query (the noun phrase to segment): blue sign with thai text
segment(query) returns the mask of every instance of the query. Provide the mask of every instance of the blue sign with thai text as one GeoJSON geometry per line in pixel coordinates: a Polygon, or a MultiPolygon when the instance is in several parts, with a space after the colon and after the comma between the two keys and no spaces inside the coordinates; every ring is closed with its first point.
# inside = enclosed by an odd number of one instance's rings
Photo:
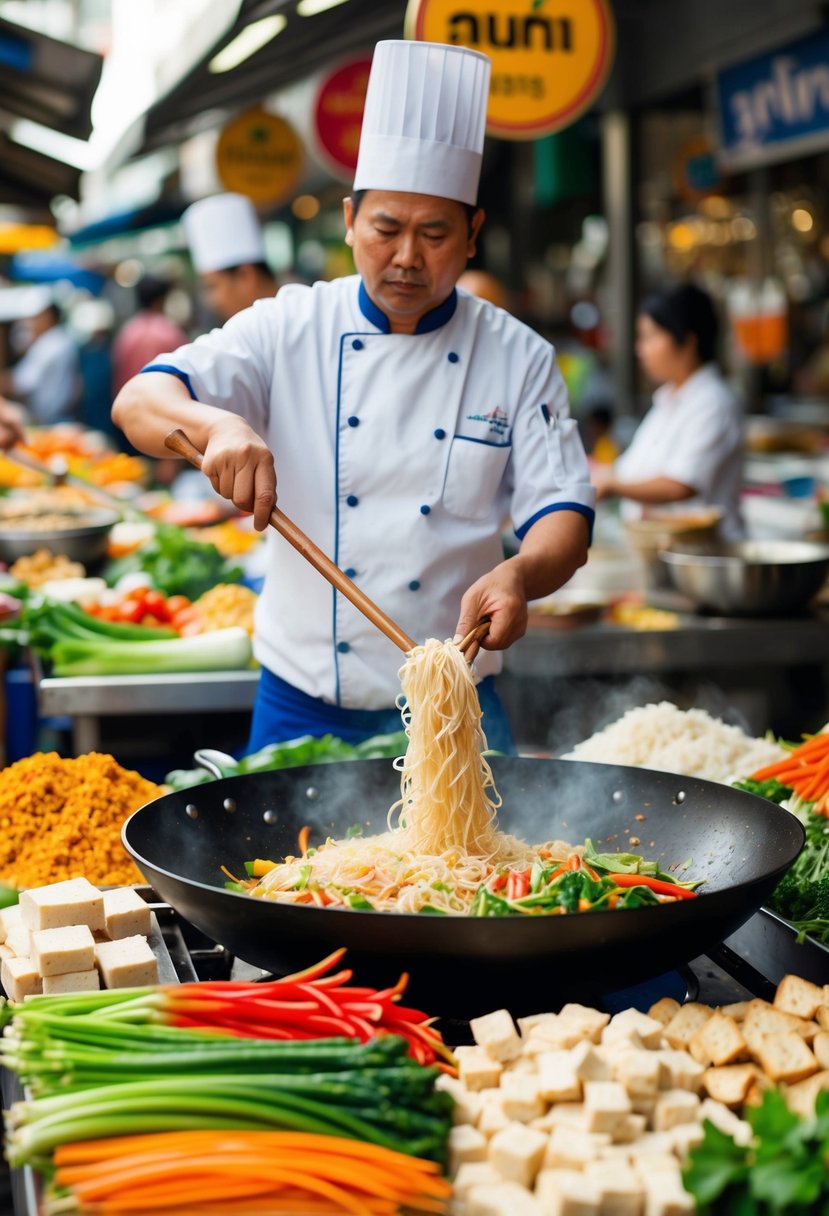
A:
{"type": "Polygon", "coordinates": [[[829,27],[761,56],[718,72],[717,87],[720,133],[720,158],[728,164],[744,168],[783,159],[829,146],[829,31],[829,27]]]}

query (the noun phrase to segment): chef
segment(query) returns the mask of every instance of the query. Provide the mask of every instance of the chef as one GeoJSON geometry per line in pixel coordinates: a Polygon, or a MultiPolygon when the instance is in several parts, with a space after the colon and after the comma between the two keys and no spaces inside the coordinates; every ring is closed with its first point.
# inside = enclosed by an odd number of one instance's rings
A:
{"type": "Polygon", "coordinates": [[[659,384],[651,407],[626,451],[610,466],[594,468],[593,479],[600,497],[619,496],[624,519],[639,519],[650,509],[684,512],[691,508],[711,506],[722,509],[721,533],[726,540],[738,539],[744,532],[738,504],[742,482],[743,408],[716,365],[718,322],[711,295],[693,284],[680,284],[649,297],[640,307],[637,323],[636,353],[645,375],[659,384]]]}
{"type": "MultiPolygon", "coordinates": [[[[204,469],[216,489],[265,528],[278,486],[280,505],[402,628],[415,638],[463,636],[486,614],[493,621],[477,665],[485,731],[492,747],[511,750],[509,727],[493,686],[502,650],[524,634],[528,600],[553,592],[586,560],[594,503],[587,465],[551,346],[507,313],[455,288],[485,217],[477,205],[490,67],[487,57],[459,47],[392,40],[377,44],[370,74],[354,189],[344,204],[346,235],[359,274],[310,287],[289,285],[194,343],[162,357],[121,390],[112,414],[139,449],[161,456],[167,432],[180,426],[204,454],[204,469]],[[520,552],[504,561],[500,528],[509,517],[520,542],[520,552]]],[[[352,741],[399,727],[400,652],[273,530],[268,533],[269,570],[257,608],[255,653],[263,667],[249,747],[325,731],[352,741]]]]}
{"type": "Polygon", "coordinates": [[[252,200],[234,192],[204,198],[192,204],[183,214],[182,222],[194,266],[207,307],[223,322],[259,300],[275,296],[277,289],[276,279],[267,262],[262,230],[252,200]]]}

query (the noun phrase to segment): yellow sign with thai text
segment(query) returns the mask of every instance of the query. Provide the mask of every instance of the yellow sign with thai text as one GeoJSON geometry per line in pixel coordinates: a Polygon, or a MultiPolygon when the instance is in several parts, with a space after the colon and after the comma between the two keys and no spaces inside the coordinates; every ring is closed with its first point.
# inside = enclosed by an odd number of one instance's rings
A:
{"type": "Polygon", "coordinates": [[[405,34],[412,39],[464,46],[487,54],[493,62],[486,132],[505,139],[535,139],[568,126],[591,105],[603,88],[614,59],[615,39],[613,17],[606,0],[410,0],[406,17],[405,34]]]}
{"type": "Polygon", "coordinates": [[[246,195],[255,203],[276,204],[288,197],[299,183],[303,167],[303,146],[299,136],[287,121],[260,108],[254,108],[232,120],[221,132],[216,149],[216,163],[218,175],[225,189],[246,195]]]}

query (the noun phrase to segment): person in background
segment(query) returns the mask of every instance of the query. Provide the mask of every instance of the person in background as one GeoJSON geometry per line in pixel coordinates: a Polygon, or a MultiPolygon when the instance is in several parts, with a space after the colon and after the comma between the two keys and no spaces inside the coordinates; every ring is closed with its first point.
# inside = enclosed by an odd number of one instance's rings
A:
{"type": "Polygon", "coordinates": [[[229,193],[207,197],[193,204],[183,213],[182,222],[204,300],[209,310],[223,323],[258,300],[273,297],[278,289],[277,279],[267,264],[262,230],[253,204],[248,197],[238,194],[229,193]]]}
{"type": "Polygon", "coordinates": [[[25,405],[30,421],[38,425],[49,425],[74,418],[79,401],[81,390],[79,357],[76,345],[63,322],[61,311],[53,301],[49,300],[20,325],[28,348],[15,366],[0,371],[0,395],[18,400],[25,405]]]}
{"type": "Polygon", "coordinates": [[[187,342],[187,334],[165,312],[165,307],[172,285],[167,279],[147,274],[140,279],[135,290],[140,310],[125,322],[115,339],[112,352],[113,364],[113,390],[116,395],[122,386],[162,352],[187,342]]]}
{"type": "MultiPolygon", "coordinates": [[[[112,414],[138,448],[158,457],[172,428],[181,427],[204,455],[203,469],[215,489],[265,528],[275,501],[277,460],[280,505],[411,637],[462,638],[487,614],[492,622],[478,661],[479,693],[489,745],[503,752],[515,749],[494,682],[501,655],[527,628],[527,601],[556,590],[586,561],[594,500],[585,457],[551,345],[506,312],[455,288],[485,218],[477,203],[491,65],[487,57],[465,48],[414,41],[378,42],[372,61],[353,192],[344,202],[345,235],[359,273],[308,287],[290,284],[181,350],[165,354],[121,391],[112,414]],[[511,516],[521,550],[505,561],[500,527],[511,516]]],[[[268,569],[256,613],[255,650],[262,668],[248,749],[310,733],[355,741],[399,728],[400,652],[275,531],[268,532],[268,569]]]]}
{"type": "Polygon", "coordinates": [[[89,299],[81,302],[71,311],[71,323],[78,338],[82,388],[79,418],[84,426],[120,439],[121,435],[111,422],[111,404],[113,397],[113,334],[115,327],[115,310],[107,299],[89,299]]]}
{"type": "Polygon", "coordinates": [[[640,308],[637,324],[636,353],[644,374],[659,384],[652,405],[625,452],[610,466],[593,466],[592,475],[599,499],[617,495],[622,501],[622,518],[640,519],[648,508],[715,506],[723,510],[721,533],[726,540],[743,535],[738,503],[742,477],[743,415],[741,403],[726,383],[716,363],[718,322],[711,296],[692,284],[683,284],[648,298],[640,308]]]}
{"type": "Polygon", "coordinates": [[[12,403],[0,396],[0,450],[5,451],[13,447],[19,442],[23,443],[25,436],[22,412],[12,403]]]}
{"type": "Polygon", "coordinates": [[[478,269],[468,269],[461,274],[457,284],[458,288],[464,290],[477,297],[488,301],[497,307],[510,311],[508,294],[502,283],[491,273],[478,269]]]}

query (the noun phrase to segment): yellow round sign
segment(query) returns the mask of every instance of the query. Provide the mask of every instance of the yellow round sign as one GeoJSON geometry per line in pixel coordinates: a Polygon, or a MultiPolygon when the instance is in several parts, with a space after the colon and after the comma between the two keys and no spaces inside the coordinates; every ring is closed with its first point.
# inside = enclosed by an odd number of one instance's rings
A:
{"type": "Polygon", "coordinates": [[[409,0],[405,27],[408,38],[464,46],[487,54],[493,62],[486,132],[505,139],[535,139],[569,126],[592,103],[603,87],[612,64],[615,45],[614,22],[606,0],[409,0]]]}
{"type": "Polygon", "coordinates": [[[255,202],[274,204],[288,196],[298,184],[303,169],[303,146],[300,138],[288,122],[259,108],[254,108],[231,121],[221,132],[216,149],[216,164],[219,177],[225,189],[246,195],[255,202]]]}

